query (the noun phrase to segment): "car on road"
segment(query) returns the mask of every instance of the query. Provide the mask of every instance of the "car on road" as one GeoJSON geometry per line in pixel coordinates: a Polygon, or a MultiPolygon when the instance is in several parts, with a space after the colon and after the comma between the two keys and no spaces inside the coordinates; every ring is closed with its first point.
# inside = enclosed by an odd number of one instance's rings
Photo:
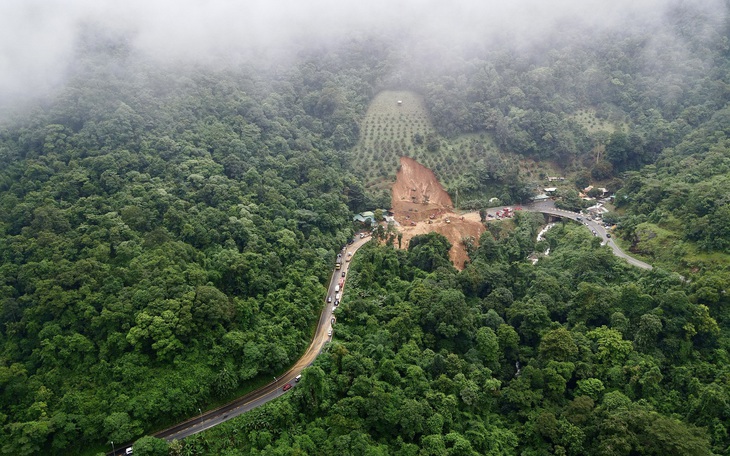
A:
{"type": "Polygon", "coordinates": [[[607,238],[611,238],[611,234],[609,233],[607,233],[606,236],[607,238]]]}
{"type": "Polygon", "coordinates": [[[332,301],[332,296],[328,296],[327,299],[327,303],[331,303],[332,301]]]}
{"type": "Polygon", "coordinates": [[[579,216],[577,217],[576,218],[577,221],[582,221],[583,219],[583,218],[579,216]]]}
{"type": "Polygon", "coordinates": [[[335,301],[334,305],[335,307],[339,306],[340,302],[340,300],[338,299],[336,300],[335,301]]]}
{"type": "Polygon", "coordinates": [[[331,337],[333,332],[332,328],[329,328],[328,332],[328,336],[330,336],[331,337]]]}
{"type": "Polygon", "coordinates": [[[341,275],[343,277],[347,276],[346,275],[346,273],[344,270],[341,275]]]}
{"type": "Polygon", "coordinates": [[[125,451],[125,455],[132,455],[133,453],[133,447],[127,447],[125,451]]]}
{"type": "Polygon", "coordinates": [[[292,388],[292,385],[289,383],[287,383],[287,384],[283,386],[282,391],[287,391],[292,388]]]}
{"type": "Polygon", "coordinates": [[[363,239],[364,237],[364,233],[360,233],[359,237],[361,238],[359,239],[363,239]]]}
{"type": "Polygon", "coordinates": [[[300,374],[296,376],[294,380],[296,381],[294,382],[299,382],[301,379],[301,374],[300,374]]]}

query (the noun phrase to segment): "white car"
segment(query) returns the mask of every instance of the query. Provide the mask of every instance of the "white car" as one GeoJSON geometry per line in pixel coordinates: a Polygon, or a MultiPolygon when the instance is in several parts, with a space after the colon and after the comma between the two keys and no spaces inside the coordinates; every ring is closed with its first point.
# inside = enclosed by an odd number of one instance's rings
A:
{"type": "Polygon", "coordinates": [[[332,328],[329,328],[328,332],[328,336],[330,336],[331,337],[333,332],[332,328]]]}
{"type": "Polygon", "coordinates": [[[131,447],[127,447],[125,451],[125,455],[132,455],[133,453],[133,448],[131,447]]]}

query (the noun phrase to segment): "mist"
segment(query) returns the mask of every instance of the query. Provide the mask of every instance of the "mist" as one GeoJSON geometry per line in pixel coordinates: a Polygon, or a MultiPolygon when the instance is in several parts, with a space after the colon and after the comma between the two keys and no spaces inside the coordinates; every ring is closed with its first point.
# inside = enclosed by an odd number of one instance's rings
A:
{"type": "MultiPolygon", "coordinates": [[[[238,2],[231,0],[161,0],[153,2],[138,0],[119,2],[87,0],[5,0],[0,7],[0,100],[32,97],[45,94],[62,83],[72,68],[82,32],[90,27],[123,37],[135,52],[161,62],[230,63],[256,59],[260,60],[275,59],[310,46],[334,45],[345,40],[370,36],[399,36],[405,46],[421,43],[440,43],[446,46],[473,43],[484,45],[508,43],[512,46],[527,49],[551,36],[568,33],[595,33],[606,30],[660,28],[668,8],[688,3],[675,0],[612,0],[560,0],[474,1],[449,2],[430,0],[373,0],[369,2],[346,0],[281,0],[238,2]]],[[[725,7],[723,0],[705,0],[692,6],[708,16],[723,20],[725,7]]]]}

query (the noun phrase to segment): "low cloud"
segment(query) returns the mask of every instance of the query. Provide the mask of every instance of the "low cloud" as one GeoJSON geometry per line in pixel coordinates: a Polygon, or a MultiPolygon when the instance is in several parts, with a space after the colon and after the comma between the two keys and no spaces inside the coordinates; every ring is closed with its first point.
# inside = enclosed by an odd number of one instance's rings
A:
{"type": "MultiPolygon", "coordinates": [[[[283,49],[305,43],[320,45],[369,34],[398,34],[408,40],[442,41],[446,44],[463,41],[484,42],[494,40],[530,44],[557,30],[578,26],[582,30],[632,27],[661,23],[665,9],[682,1],[675,0],[539,0],[491,1],[475,0],[448,2],[441,0],[372,0],[367,2],[350,0],[254,0],[250,1],[218,0],[129,0],[122,2],[98,0],[4,0],[0,6],[0,96],[14,96],[40,93],[60,83],[73,58],[80,32],[89,25],[127,36],[135,50],[161,60],[200,62],[272,55],[283,49]]],[[[726,10],[723,0],[704,0],[701,7],[710,14],[726,10]]]]}

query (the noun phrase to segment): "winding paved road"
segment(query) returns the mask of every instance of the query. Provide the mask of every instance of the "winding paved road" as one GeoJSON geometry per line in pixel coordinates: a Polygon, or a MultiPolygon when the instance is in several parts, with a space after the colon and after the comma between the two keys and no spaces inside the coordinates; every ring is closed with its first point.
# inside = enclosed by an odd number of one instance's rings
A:
{"type": "MultiPolygon", "coordinates": [[[[332,296],[332,303],[325,302],[312,342],[301,358],[286,372],[268,384],[237,399],[221,407],[207,411],[174,426],[156,433],[154,437],[161,438],[170,441],[175,439],[179,440],[210,428],[260,406],[271,400],[287,393],[281,389],[287,384],[296,385],[295,378],[308,366],[315,360],[331,337],[329,333],[332,323],[335,295],[335,287],[341,280],[346,281],[350,263],[346,261],[348,252],[354,254],[357,250],[370,240],[369,236],[362,239],[357,238],[342,251],[342,265],[340,270],[335,269],[331,278],[328,289],[327,296],[332,296]],[[342,272],[346,274],[343,279],[342,272]]],[[[110,456],[125,455],[125,450],[133,445],[131,443],[121,445],[115,444],[117,448],[114,452],[106,453],[110,456]]],[[[343,293],[344,286],[339,292],[343,293]]]]}

